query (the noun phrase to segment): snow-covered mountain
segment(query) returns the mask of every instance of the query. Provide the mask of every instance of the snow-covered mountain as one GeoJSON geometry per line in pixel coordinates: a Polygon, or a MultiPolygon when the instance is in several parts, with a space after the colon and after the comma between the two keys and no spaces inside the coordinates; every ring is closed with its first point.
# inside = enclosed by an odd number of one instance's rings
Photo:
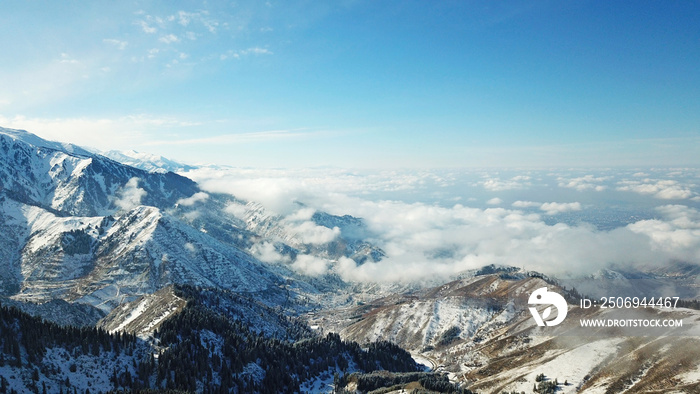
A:
{"type": "Polygon", "coordinates": [[[472,275],[437,287],[387,296],[359,305],[310,314],[310,323],[341,333],[342,337],[362,343],[372,340],[390,340],[409,350],[439,371],[448,373],[451,380],[467,384],[470,390],[489,393],[531,392],[538,383],[537,376],[543,373],[547,382],[558,381],[557,392],[567,393],[670,392],[697,392],[700,367],[700,331],[697,326],[700,316],[700,311],[681,307],[673,309],[649,308],[630,310],[592,308],[586,309],[570,303],[566,321],[557,327],[538,327],[527,308],[527,297],[541,286],[565,295],[570,293],[539,274],[506,270],[482,275],[472,275]],[[610,328],[582,328],[579,319],[604,320],[621,318],[657,320],[662,319],[683,320],[683,327],[658,329],[610,328]]]}
{"type": "MultiPolygon", "coordinates": [[[[464,387],[480,392],[531,391],[538,375],[568,383],[557,386],[559,392],[660,392],[676,386],[689,393],[698,391],[700,332],[692,325],[700,320],[699,311],[686,309],[644,311],[652,318],[665,317],[686,321],[688,330],[671,331],[669,335],[642,337],[604,330],[576,333],[578,318],[608,319],[611,312],[569,306],[571,318],[548,334],[535,325],[523,303],[526,295],[546,285],[563,294],[573,294],[546,276],[509,267],[491,267],[463,273],[458,279],[429,289],[418,285],[347,283],[334,271],[336,262],[349,257],[359,264],[382,260],[384,252],[367,240],[374,237],[361,218],[327,214],[302,205],[292,216],[277,215],[258,202],[202,191],[195,182],[167,170],[183,168],[177,163],[136,153],[109,158],[69,144],[46,141],[22,130],[0,129],[0,300],[3,306],[10,305],[58,323],[85,327],[95,325],[114,334],[112,345],[90,345],[78,351],[65,344],[53,345],[33,356],[29,341],[15,345],[18,327],[45,327],[13,311],[3,323],[9,337],[0,336],[2,355],[11,354],[9,366],[0,358],[0,377],[13,376],[8,386],[32,391],[45,382],[49,391],[71,387],[64,382],[70,378],[81,389],[237,387],[330,387],[335,373],[373,370],[385,360],[401,360],[403,350],[387,345],[358,346],[386,340],[396,343],[464,387]],[[199,368],[196,379],[176,382],[175,377],[193,348],[196,354],[188,366],[199,368]],[[303,261],[322,262],[322,273],[304,269],[303,261]],[[138,334],[124,346],[122,332],[138,334]],[[239,365],[235,355],[245,351],[247,363],[239,365]],[[246,334],[233,338],[229,334],[236,329],[246,334]],[[297,375],[285,374],[292,363],[297,375]],[[338,331],[342,337],[318,334],[338,331]],[[97,376],[93,387],[85,376],[97,376]],[[299,354],[307,365],[296,365],[299,354]],[[290,362],[280,363],[280,353],[290,362]],[[45,366],[35,373],[34,365],[45,366]]],[[[669,290],[688,298],[698,297],[697,266],[680,264],[641,271],[611,269],[563,283],[591,296],[617,291],[616,295],[660,294],[669,290]]],[[[417,379],[409,387],[425,389],[426,375],[385,376],[381,379],[417,379]]],[[[357,389],[360,378],[343,376],[336,383],[357,389]]],[[[404,359],[395,370],[413,371],[413,364],[404,359]]],[[[103,332],[93,332],[95,341],[107,341],[103,332]]],[[[455,388],[448,381],[433,387],[455,388]]]]}
{"type": "Polygon", "coordinates": [[[314,382],[332,371],[371,371],[380,367],[413,372],[416,367],[406,352],[392,345],[378,345],[365,352],[357,344],[342,342],[336,335],[324,339],[293,315],[315,307],[345,284],[333,273],[311,276],[294,268],[297,258],[322,259],[357,258],[359,264],[370,255],[380,259],[382,252],[345,228],[361,226],[361,219],[320,214],[300,224],[281,216],[267,214],[263,207],[230,196],[204,193],[193,181],[170,172],[141,170],[69,144],[50,142],[20,130],[0,129],[0,258],[0,298],[2,317],[0,324],[0,389],[56,392],[77,388],[82,391],[127,388],[237,388],[296,387],[303,381],[314,382]],[[80,330],[68,327],[63,331],[4,306],[13,306],[56,323],[83,326],[80,330]],[[280,380],[290,360],[300,356],[305,360],[287,380],[280,380]],[[209,374],[182,381],[184,363],[209,374]],[[310,239],[304,228],[330,235],[326,240],[310,239]],[[192,348],[207,354],[193,359],[189,355],[192,348]],[[101,319],[98,325],[115,336],[88,327],[101,319]],[[313,340],[299,347],[290,342],[306,338],[313,340]],[[122,336],[123,331],[138,334],[139,340],[122,336]],[[272,364],[277,378],[266,378],[272,364]],[[192,335],[182,345],[177,339],[192,335]],[[255,217],[264,218],[263,228],[255,217]],[[326,360],[314,358],[322,352],[326,360]]]}
{"type": "Polygon", "coordinates": [[[122,164],[71,145],[46,141],[25,131],[0,128],[0,190],[8,197],[27,205],[33,205],[60,215],[81,216],[104,216],[113,214],[119,210],[141,204],[162,208],[170,207],[181,199],[190,197],[200,190],[193,181],[173,173],[152,173],[122,164]]]}
{"type": "Polygon", "coordinates": [[[111,150],[104,152],[99,152],[101,155],[118,162],[124,164],[150,172],[163,173],[171,172],[188,171],[197,167],[177,162],[159,155],[140,152],[133,150],[123,151],[111,150]]]}
{"type": "Polygon", "coordinates": [[[0,229],[5,235],[2,247],[4,273],[0,287],[5,295],[11,295],[16,299],[45,302],[57,298],[91,304],[107,311],[120,303],[154,291],[171,283],[185,283],[243,289],[254,293],[274,286],[283,280],[249,255],[235,247],[217,241],[166,213],[167,209],[200,191],[194,182],[172,173],[151,173],[124,165],[75,147],[62,151],[63,145],[45,141],[26,132],[3,129],[0,135],[0,169],[2,184],[0,195],[0,229]]]}
{"type": "Polygon", "coordinates": [[[315,212],[305,224],[333,235],[325,241],[310,239],[297,228],[306,228],[281,216],[268,213],[260,204],[239,200],[232,196],[203,193],[193,181],[170,172],[150,172],[125,165],[75,146],[46,141],[25,131],[0,129],[0,229],[5,235],[0,241],[1,268],[5,274],[0,279],[0,294],[20,301],[45,302],[57,299],[94,306],[107,313],[118,305],[155,292],[171,284],[188,284],[255,294],[270,305],[275,305],[288,290],[307,302],[310,295],[344,286],[333,274],[314,278],[294,269],[294,261],[303,257],[326,260],[330,263],[341,257],[350,257],[361,263],[368,259],[379,260],[383,252],[362,239],[362,220],[348,216],[341,217],[315,212]],[[283,290],[279,287],[291,278],[294,284],[283,290]]]}
{"type": "Polygon", "coordinates": [[[6,207],[22,212],[28,220],[31,231],[28,235],[13,277],[21,279],[20,288],[13,298],[41,302],[59,298],[93,305],[108,311],[120,303],[131,300],[136,296],[151,293],[172,283],[184,283],[233,289],[248,292],[259,292],[282,283],[283,279],[261,263],[237,248],[217,241],[203,233],[184,224],[155,207],[139,206],[114,219],[97,217],[60,217],[36,207],[21,206],[17,203],[8,203],[6,207]]]}

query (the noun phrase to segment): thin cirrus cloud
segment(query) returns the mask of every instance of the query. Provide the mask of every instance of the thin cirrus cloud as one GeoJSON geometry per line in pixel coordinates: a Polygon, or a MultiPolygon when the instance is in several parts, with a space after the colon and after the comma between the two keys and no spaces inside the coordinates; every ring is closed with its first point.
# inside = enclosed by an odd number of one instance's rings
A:
{"type": "Polygon", "coordinates": [[[4,127],[26,130],[48,140],[65,141],[70,141],[75,144],[104,150],[121,149],[128,150],[153,140],[161,129],[179,129],[199,125],[200,123],[173,117],[138,114],[119,117],[115,119],[111,118],[31,118],[19,115],[11,117],[0,116],[0,124],[4,127]]]}
{"type": "Polygon", "coordinates": [[[226,60],[231,58],[234,59],[240,59],[245,56],[252,55],[273,55],[274,53],[270,50],[266,48],[256,47],[253,47],[242,50],[229,50],[224,53],[219,55],[219,60],[226,60]]]}
{"type": "Polygon", "coordinates": [[[128,46],[128,42],[126,41],[115,39],[103,39],[103,42],[106,43],[113,45],[120,50],[124,50],[128,46]]]}
{"type": "Polygon", "coordinates": [[[159,39],[159,41],[167,44],[175,43],[180,41],[179,37],[173,34],[166,34],[168,35],[161,36],[159,39]]]}
{"type": "Polygon", "coordinates": [[[317,131],[281,130],[271,130],[269,131],[243,133],[232,133],[209,137],[185,139],[160,140],[150,141],[142,144],[148,146],[181,145],[199,145],[232,144],[278,140],[301,138],[322,134],[324,132],[317,131]]]}
{"type": "Polygon", "coordinates": [[[151,15],[141,11],[137,13],[138,19],[134,21],[134,25],[139,26],[144,33],[149,34],[153,34],[159,31],[164,32],[180,31],[183,29],[208,31],[211,34],[216,34],[220,27],[228,27],[228,23],[222,23],[216,19],[210,16],[208,11],[191,12],[180,10],[173,13],[165,15],[151,15]]]}
{"type": "Polygon", "coordinates": [[[156,33],[157,29],[148,24],[146,21],[140,20],[135,22],[134,23],[134,24],[139,26],[143,32],[148,34],[152,34],[156,33]]]}

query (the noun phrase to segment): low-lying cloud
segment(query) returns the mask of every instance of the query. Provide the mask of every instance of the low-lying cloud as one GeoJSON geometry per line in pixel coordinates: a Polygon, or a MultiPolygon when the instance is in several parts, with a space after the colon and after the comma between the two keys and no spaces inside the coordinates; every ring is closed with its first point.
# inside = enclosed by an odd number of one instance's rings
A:
{"type": "Polygon", "coordinates": [[[503,203],[503,201],[501,198],[495,197],[491,199],[489,199],[486,203],[486,204],[491,205],[499,205],[503,203]]]}
{"type": "Polygon", "coordinates": [[[549,203],[544,203],[539,207],[543,211],[548,215],[555,215],[561,213],[573,211],[579,211],[583,208],[579,202],[567,203],[547,202],[549,203]]]}
{"type": "Polygon", "coordinates": [[[694,194],[689,188],[685,187],[675,180],[664,180],[648,179],[648,178],[641,181],[629,180],[620,181],[617,190],[624,191],[629,191],[645,195],[650,195],[658,199],[670,200],[674,199],[679,200],[687,199],[693,196],[694,194]]]}
{"type": "Polygon", "coordinates": [[[571,188],[580,191],[589,190],[602,191],[607,189],[607,186],[602,184],[612,178],[608,176],[603,176],[597,177],[593,175],[589,174],[581,177],[567,178],[562,177],[558,178],[558,186],[560,187],[571,188]]]}
{"type": "Polygon", "coordinates": [[[178,205],[187,206],[187,207],[195,205],[196,203],[206,201],[209,197],[210,196],[206,193],[202,192],[198,192],[187,198],[183,198],[178,200],[176,203],[178,205]]]}
{"type": "MultiPolygon", "coordinates": [[[[593,202],[589,196],[606,196],[593,188],[572,188],[574,193],[588,193],[585,207],[581,202],[557,202],[553,194],[548,202],[538,202],[525,199],[498,197],[490,207],[471,207],[466,204],[448,204],[444,201],[470,201],[470,188],[458,196],[448,193],[451,184],[459,184],[461,180],[442,177],[445,187],[431,185],[430,193],[443,195],[442,204],[415,201],[415,194],[422,189],[420,182],[408,181],[402,183],[406,200],[377,198],[374,194],[362,194],[362,189],[374,192],[391,184],[383,177],[370,178],[356,175],[337,178],[336,174],[293,177],[292,173],[275,172],[273,177],[266,177],[265,172],[251,173],[241,179],[239,169],[232,173],[219,172],[216,176],[197,179],[206,191],[229,192],[235,196],[267,204],[285,217],[285,223],[307,242],[320,244],[337,239],[340,235],[340,229],[318,226],[309,219],[316,210],[340,216],[347,214],[363,219],[370,235],[366,240],[381,248],[387,254],[381,261],[358,264],[347,257],[332,261],[311,255],[298,255],[294,260],[279,253],[269,244],[260,245],[252,253],[263,261],[285,263],[299,272],[313,276],[334,272],[349,281],[418,281],[428,279],[444,279],[470,269],[476,269],[489,264],[509,265],[556,275],[589,274],[611,265],[663,266],[674,260],[700,264],[700,214],[697,208],[685,205],[661,205],[654,209],[654,219],[641,220],[603,232],[585,221],[575,225],[557,222],[559,213],[586,212],[588,206],[605,206],[607,201],[593,202]],[[495,203],[509,204],[511,208],[498,207],[495,203]]],[[[531,182],[531,178],[511,178],[515,183],[531,182]]],[[[239,214],[243,206],[228,207],[239,214]]],[[[477,183],[464,180],[464,184],[477,185],[477,183]]]]}
{"type": "Polygon", "coordinates": [[[287,263],[291,261],[290,257],[282,254],[275,248],[274,244],[267,242],[255,243],[251,248],[250,253],[261,261],[268,263],[287,263]]]}
{"type": "Polygon", "coordinates": [[[287,228],[304,244],[324,244],[334,241],[340,234],[340,230],[338,227],[330,228],[318,225],[310,221],[306,221],[299,224],[289,224],[287,228]]]}
{"type": "Polygon", "coordinates": [[[542,203],[531,201],[526,201],[518,200],[514,202],[513,201],[512,206],[518,208],[526,208],[539,207],[543,204],[542,203]]]}
{"type": "Polygon", "coordinates": [[[522,175],[518,175],[505,180],[498,177],[489,178],[478,183],[483,187],[488,190],[495,191],[500,191],[522,189],[531,185],[530,180],[530,176],[522,175]]]}
{"type": "Polygon", "coordinates": [[[146,191],[138,186],[140,179],[133,176],[117,194],[118,198],[113,202],[117,207],[124,211],[128,211],[140,205],[143,197],[147,195],[146,191]]]}
{"type": "Polygon", "coordinates": [[[552,202],[541,203],[532,201],[526,201],[518,200],[511,205],[516,208],[538,208],[546,214],[549,215],[554,215],[566,212],[581,211],[582,207],[581,203],[577,202],[566,203],[552,202]]]}

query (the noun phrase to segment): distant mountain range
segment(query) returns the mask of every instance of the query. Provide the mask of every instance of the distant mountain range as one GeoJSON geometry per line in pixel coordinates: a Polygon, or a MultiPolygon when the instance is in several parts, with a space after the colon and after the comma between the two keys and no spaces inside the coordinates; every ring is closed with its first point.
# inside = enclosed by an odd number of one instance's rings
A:
{"type": "Polygon", "coordinates": [[[157,172],[161,173],[187,171],[196,168],[196,166],[188,165],[171,160],[162,156],[138,152],[133,150],[123,151],[112,150],[104,152],[96,152],[103,156],[123,164],[151,172],[157,172]]]}

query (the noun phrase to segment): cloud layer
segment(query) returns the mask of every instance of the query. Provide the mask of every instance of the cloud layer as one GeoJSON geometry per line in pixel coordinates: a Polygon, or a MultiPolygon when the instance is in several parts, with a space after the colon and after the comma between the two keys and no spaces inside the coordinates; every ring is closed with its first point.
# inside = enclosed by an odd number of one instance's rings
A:
{"type": "MultiPolygon", "coordinates": [[[[502,264],[559,275],[591,273],[610,264],[660,266],[672,261],[700,262],[700,213],[696,207],[678,204],[669,204],[648,208],[653,219],[637,220],[604,232],[582,219],[573,224],[558,221],[560,214],[578,214],[583,219],[606,207],[608,194],[615,193],[616,198],[627,196],[626,191],[600,190],[596,187],[571,187],[569,182],[561,186],[561,175],[550,174],[551,183],[560,187],[562,192],[548,195],[553,199],[544,203],[518,198],[535,192],[522,185],[536,181],[534,177],[508,178],[510,182],[517,182],[523,189],[496,188],[507,195],[485,199],[466,198],[471,193],[479,193],[480,186],[492,193],[494,182],[471,181],[454,174],[375,173],[363,175],[332,170],[304,172],[202,169],[188,174],[200,182],[205,190],[231,193],[241,198],[259,202],[285,216],[288,227],[307,243],[322,244],[335,240],[341,231],[319,226],[308,220],[315,210],[363,218],[372,237],[367,240],[386,251],[385,259],[360,265],[349,259],[330,261],[303,254],[290,264],[292,268],[309,275],[319,275],[333,271],[350,281],[408,281],[443,278],[490,264],[502,264]],[[573,192],[587,202],[551,201],[573,192]],[[382,198],[390,190],[402,198],[382,198]],[[469,201],[482,201],[482,206],[469,206],[469,201]],[[473,185],[464,189],[458,187],[462,184],[473,185]],[[440,199],[428,201],[438,194],[440,199]],[[296,201],[304,202],[302,209],[296,201]]],[[[280,262],[285,259],[269,245],[262,245],[254,253],[263,260],[280,262]]],[[[612,181],[606,177],[569,177],[580,184],[612,181]]],[[[651,198],[638,208],[647,207],[651,198]]]]}

